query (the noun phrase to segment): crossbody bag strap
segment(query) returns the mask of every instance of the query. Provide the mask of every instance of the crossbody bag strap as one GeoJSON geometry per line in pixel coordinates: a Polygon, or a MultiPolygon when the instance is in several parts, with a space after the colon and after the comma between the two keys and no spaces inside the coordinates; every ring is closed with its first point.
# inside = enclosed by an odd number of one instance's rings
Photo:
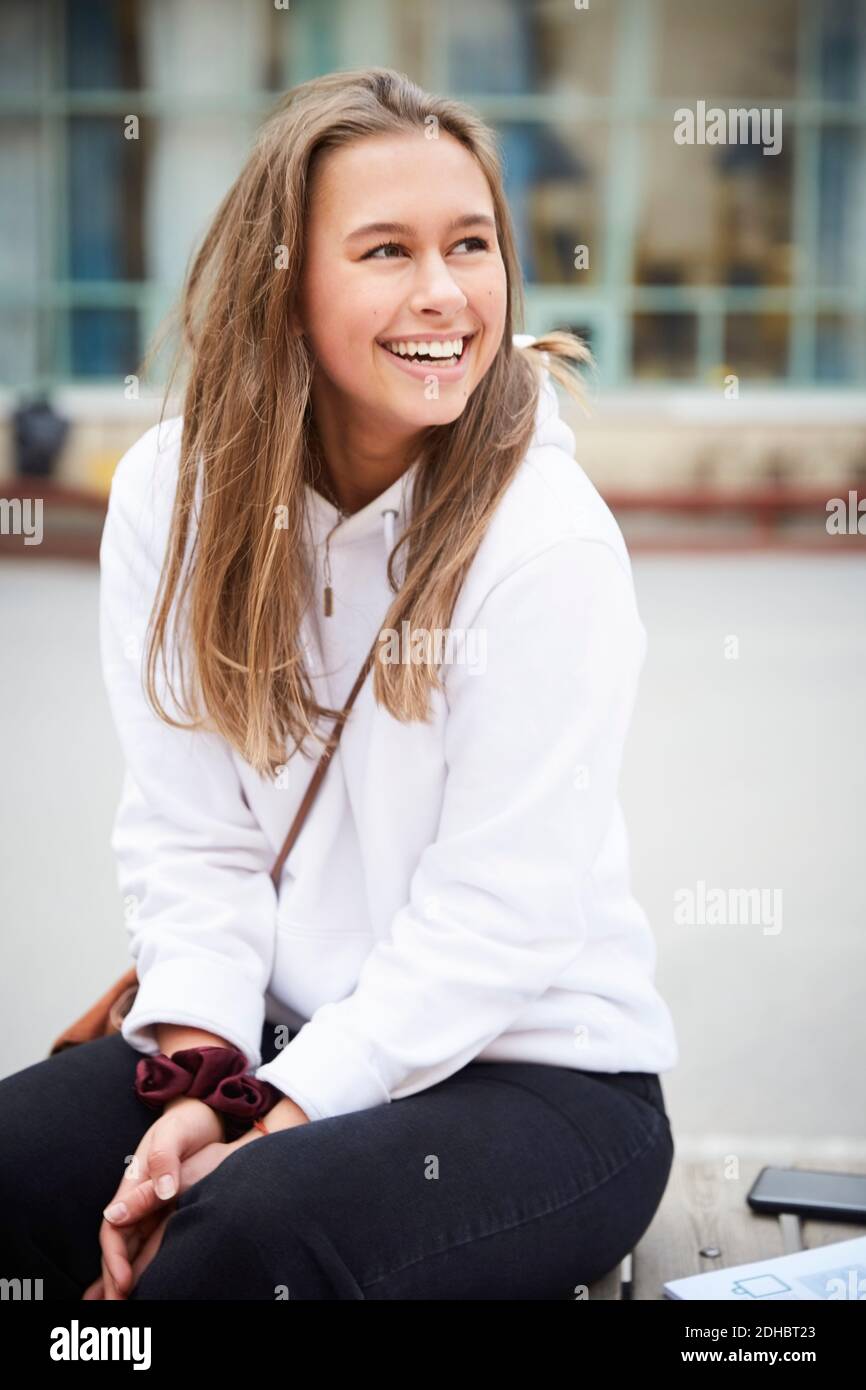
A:
{"type": "Polygon", "coordinates": [[[379,639],[378,634],[356,679],[344,708],[336,720],[330,737],[311,778],[303,798],[270,875],[276,888],[278,884],[285,861],[296,840],[321,784],[340,739],[342,731],[352,706],[374,661],[379,639]]]}

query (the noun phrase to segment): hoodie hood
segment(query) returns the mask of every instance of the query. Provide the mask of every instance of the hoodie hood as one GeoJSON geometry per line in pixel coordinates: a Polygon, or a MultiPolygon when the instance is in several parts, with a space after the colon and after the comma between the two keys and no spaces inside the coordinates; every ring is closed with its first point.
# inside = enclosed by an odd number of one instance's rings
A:
{"type": "MultiPolygon", "coordinates": [[[[420,462],[417,458],[392,485],[360,510],[348,516],[342,516],[338,509],[309,484],[305,484],[309,524],[317,552],[320,547],[328,554],[380,534],[385,562],[408,523],[412,481],[420,462]]],[[[529,445],[529,452],[542,446],[555,446],[575,457],[575,440],[573,432],[560,416],[558,400],[547,368],[543,371],[534,432],[529,445]]],[[[532,334],[513,335],[514,346],[526,347],[536,340],[532,334]]]]}

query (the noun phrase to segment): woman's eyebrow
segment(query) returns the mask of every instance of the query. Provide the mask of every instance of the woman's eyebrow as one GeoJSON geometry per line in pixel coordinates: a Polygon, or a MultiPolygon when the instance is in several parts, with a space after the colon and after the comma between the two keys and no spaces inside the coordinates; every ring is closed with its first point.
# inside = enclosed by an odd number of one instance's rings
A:
{"type": "MultiPolygon", "coordinates": [[[[377,234],[392,234],[406,236],[411,236],[415,234],[416,229],[408,224],[393,222],[372,222],[355,229],[344,238],[345,243],[366,236],[377,234]]],[[[446,229],[448,233],[462,228],[482,224],[495,230],[495,220],[488,215],[484,214],[470,213],[453,219],[446,229]]]]}

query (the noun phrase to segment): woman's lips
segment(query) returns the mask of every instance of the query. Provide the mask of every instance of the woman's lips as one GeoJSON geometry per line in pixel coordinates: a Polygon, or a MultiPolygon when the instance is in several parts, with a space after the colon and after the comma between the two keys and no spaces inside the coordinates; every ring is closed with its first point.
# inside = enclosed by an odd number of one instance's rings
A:
{"type": "Polygon", "coordinates": [[[393,353],[381,343],[376,343],[397,369],[417,379],[423,380],[433,373],[437,379],[449,382],[460,380],[466,373],[469,355],[473,347],[475,334],[465,339],[463,352],[459,361],[451,366],[441,365],[441,359],[429,358],[419,362],[393,353]]]}

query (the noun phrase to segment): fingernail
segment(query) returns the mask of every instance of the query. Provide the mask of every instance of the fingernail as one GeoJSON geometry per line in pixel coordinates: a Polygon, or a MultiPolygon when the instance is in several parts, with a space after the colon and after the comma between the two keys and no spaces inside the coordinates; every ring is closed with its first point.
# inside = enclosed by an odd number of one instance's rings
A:
{"type": "Polygon", "coordinates": [[[121,1202],[117,1202],[107,1207],[103,1212],[104,1217],[110,1221],[119,1221],[125,1219],[128,1213],[128,1209],[125,1203],[121,1202]]]}
{"type": "Polygon", "coordinates": [[[163,1175],[158,1180],[156,1184],[156,1190],[158,1195],[164,1199],[170,1198],[174,1195],[176,1190],[174,1181],[171,1175],[163,1175]]]}

